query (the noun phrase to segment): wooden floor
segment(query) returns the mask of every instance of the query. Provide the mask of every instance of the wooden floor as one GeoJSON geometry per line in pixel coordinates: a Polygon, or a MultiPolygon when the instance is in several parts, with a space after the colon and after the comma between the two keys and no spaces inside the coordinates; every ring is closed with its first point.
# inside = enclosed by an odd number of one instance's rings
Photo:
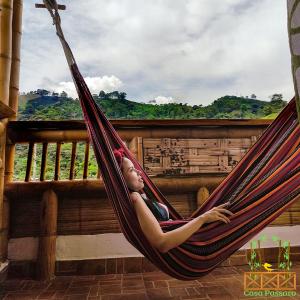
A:
{"type": "Polygon", "coordinates": [[[243,277],[245,271],[249,272],[249,266],[220,267],[214,270],[209,274],[197,280],[191,281],[183,281],[175,279],[161,272],[134,273],[126,274],[117,274],[86,276],[60,276],[51,281],[44,281],[9,279],[4,282],[0,288],[0,299],[68,299],[72,300],[81,299],[92,299],[111,300],[132,299],[136,300],[143,299],[225,299],[300,299],[300,262],[294,262],[291,271],[296,272],[297,276],[297,296],[293,297],[250,297],[244,295],[243,277]]]}

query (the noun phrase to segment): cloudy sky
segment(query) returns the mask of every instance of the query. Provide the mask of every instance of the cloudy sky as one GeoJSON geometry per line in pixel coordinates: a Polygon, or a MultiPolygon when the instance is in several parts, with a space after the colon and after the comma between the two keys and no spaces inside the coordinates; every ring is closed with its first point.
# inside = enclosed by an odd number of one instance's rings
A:
{"type": "MultiPolygon", "coordinates": [[[[294,93],[292,81],[287,30],[287,12],[285,0],[155,0],[148,1],[132,0],[67,0],[60,1],[67,6],[67,11],[60,11],[65,36],[71,47],[80,69],[92,92],[98,94],[101,89],[107,92],[117,90],[127,93],[127,99],[139,102],[147,102],[154,99],[160,104],[172,101],[207,106],[214,100],[225,95],[249,96],[253,93],[260,99],[270,101],[269,96],[275,93],[281,93],[288,102],[294,93]]],[[[21,93],[42,88],[59,91],[64,90],[71,95],[76,95],[64,54],[47,9],[35,9],[33,4],[39,1],[25,0],[24,5],[20,87],[21,93]]]]}

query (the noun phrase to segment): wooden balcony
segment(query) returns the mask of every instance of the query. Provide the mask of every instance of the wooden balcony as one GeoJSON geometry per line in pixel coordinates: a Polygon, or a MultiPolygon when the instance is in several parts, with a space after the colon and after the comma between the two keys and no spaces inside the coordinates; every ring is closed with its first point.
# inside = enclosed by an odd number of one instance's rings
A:
{"type": "MultiPolygon", "coordinates": [[[[41,230],[40,220],[43,195],[49,189],[53,190],[57,198],[57,235],[56,272],[60,274],[77,274],[68,269],[68,260],[72,260],[78,269],[76,258],[72,257],[72,237],[80,237],[84,239],[78,244],[96,245],[104,235],[106,242],[109,235],[116,234],[111,240],[112,245],[120,240],[121,231],[113,210],[107,198],[99,170],[91,172],[90,167],[96,164],[92,147],[89,143],[84,121],[10,121],[7,130],[7,144],[16,147],[15,162],[19,156],[18,146],[26,147],[27,152],[22,169],[25,177],[7,181],[4,189],[5,201],[9,202],[10,212],[9,230],[11,267],[14,273],[23,262],[28,271],[28,262],[34,263],[38,255],[36,249],[41,230]],[[77,164],[80,144],[81,150],[81,164],[77,164]],[[16,249],[22,248],[25,242],[27,247],[21,254],[16,249]],[[34,161],[38,161],[34,177],[33,172],[34,161]],[[59,248],[68,243],[69,249],[59,248]],[[64,145],[69,145],[64,151],[64,145]],[[68,163],[64,162],[67,156],[68,163]],[[39,151],[33,150],[39,147],[39,151]]],[[[232,170],[271,122],[270,120],[203,120],[116,120],[111,122],[124,142],[135,155],[154,182],[166,196],[168,200],[182,216],[188,216],[198,207],[232,170]]],[[[276,220],[270,226],[283,226],[300,224],[300,203],[296,203],[276,220]]],[[[103,258],[122,256],[133,261],[135,257],[140,259],[140,252],[123,244],[121,253],[117,247],[100,248],[103,258]]],[[[91,261],[89,254],[83,253],[79,260],[91,261]]],[[[236,260],[245,262],[245,256],[239,253],[236,260]]],[[[15,169],[14,173],[21,171],[15,169]]]]}

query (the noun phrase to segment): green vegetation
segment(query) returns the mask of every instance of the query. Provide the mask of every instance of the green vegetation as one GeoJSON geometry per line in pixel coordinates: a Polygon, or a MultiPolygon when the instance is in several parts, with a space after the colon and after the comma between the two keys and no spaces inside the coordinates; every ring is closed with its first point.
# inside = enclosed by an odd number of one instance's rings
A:
{"type": "MultiPolygon", "coordinates": [[[[93,95],[97,104],[104,112],[108,118],[113,119],[195,119],[199,118],[210,119],[247,119],[270,118],[275,118],[287,103],[282,99],[282,94],[275,94],[271,97],[271,101],[262,101],[255,98],[248,98],[232,96],[225,96],[218,99],[208,106],[196,105],[191,105],[180,103],[159,104],[140,103],[132,101],[126,99],[126,93],[116,91],[106,94],[103,90],[97,95],[93,95]]],[[[18,116],[18,120],[69,120],[73,119],[82,120],[83,116],[79,100],[70,98],[64,91],[59,96],[56,92],[51,94],[47,91],[43,90],[40,90],[20,96],[18,116]]]]}

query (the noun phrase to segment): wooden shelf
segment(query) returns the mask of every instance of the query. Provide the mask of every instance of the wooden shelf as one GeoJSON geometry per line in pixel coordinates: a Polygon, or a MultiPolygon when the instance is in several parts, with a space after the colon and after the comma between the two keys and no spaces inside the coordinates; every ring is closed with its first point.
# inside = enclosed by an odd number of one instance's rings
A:
{"type": "Polygon", "coordinates": [[[2,102],[0,100],[0,119],[7,118],[12,116],[16,114],[16,112],[11,108],[2,102]]]}

